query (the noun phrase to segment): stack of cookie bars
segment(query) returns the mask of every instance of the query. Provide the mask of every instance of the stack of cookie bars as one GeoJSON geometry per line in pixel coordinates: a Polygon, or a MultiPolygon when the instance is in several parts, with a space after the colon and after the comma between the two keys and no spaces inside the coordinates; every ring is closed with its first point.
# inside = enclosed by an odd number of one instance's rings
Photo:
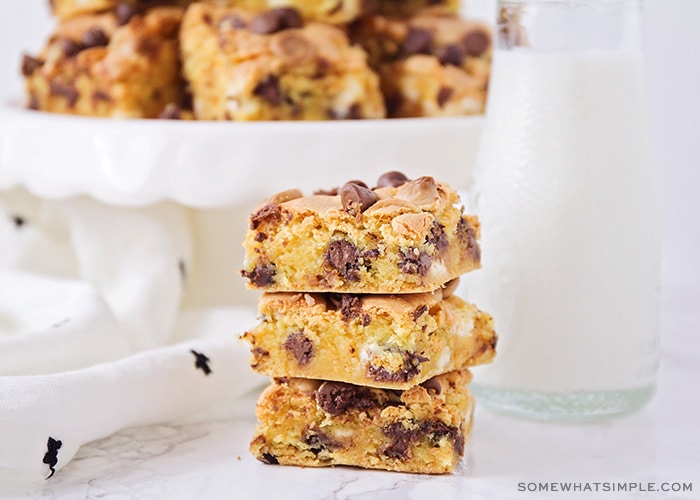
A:
{"type": "Polygon", "coordinates": [[[345,465],[418,473],[445,473],[453,471],[462,456],[472,423],[473,401],[467,386],[471,378],[468,367],[492,361],[497,339],[490,316],[453,294],[461,274],[480,267],[479,224],[477,217],[463,214],[456,191],[428,176],[410,180],[398,172],[388,172],[371,188],[361,181],[350,181],[341,188],[305,197],[298,189],[282,192],[265,201],[252,213],[244,244],[246,255],[242,273],[250,288],[264,290],[259,303],[260,323],[242,336],[251,345],[253,369],[274,379],[257,401],[258,426],[249,449],[261,462],[305,466],[345,465]]]}
{"type": "Polygon", "coordinates": [[[33,110],[105,117],[193,119],[200,120],[323,120],[463,115],[483,112],[490,68],[492,37],[488,26],[459,17],[457,0],[213,0],[194,2],[187,0],[51,0],[51,9],[59,21],[44,48],[36,55],[23,55],[21,69],[26,81],[26,105],[33,110]]]}

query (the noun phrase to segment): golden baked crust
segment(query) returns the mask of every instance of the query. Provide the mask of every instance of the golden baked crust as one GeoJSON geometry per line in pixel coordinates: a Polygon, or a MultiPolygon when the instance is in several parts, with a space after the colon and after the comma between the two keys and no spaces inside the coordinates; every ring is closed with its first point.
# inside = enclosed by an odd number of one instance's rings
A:
{"type": "Polygon", "coordinates": [[[443,474],[453,471],[464,452],[464,446],[472,425],[473,400],[467,388],[471,376],[466,369],[437,376],[423,384],[401,392],[306,379],[289,379],[277,380],[265,390],[258,400],[256,413],[259,423],[250,446],[251,453],[264,463],[316,467],[342,465],[416,473],[443,474]]]}
{"type": "Polygon", "coordinates": [[[421,13],[407,19],[384,16],[367,16],[353,25],[352,38],[367,50],[371,66],[380,74],[382,87],[390,117],[451,116],[482,113],[484,109],[491,63],[492,45],[491,29],[485,24],[452,16],[421,13]]]}
{"type": "Polygon", "coordinates": [[[119,9],[121,15],[128,15],[127,12],[131,10],[142,10],[148,7],[163,6],[179,6],[183,7],[191,3],[196,0],[50,0],[51,11],[54,15],[62,18],[91,13],[97,13],[105,11],[119,9]]]}
{"type": "Polygon", "coordinates": [[[242,336],[250,345],[252,353],[251,364],[254,370],[272,377],[298,377],[339,381],[365,386],[399,389],[406,389],[444,372],[489,362],[493,359],[496,340],[492,317],[450,293],[455,284],[432,293],[393,295],[368,295],[301,293],[264,293],[258,307],[263,322],[242,336]]]}
{"type": "Polygon", "coordinates": [[[181,80],[177,36],[183,10],[175,7],[162,7],[132,16],[122,25],[114,12],[78,16],[61,20],[42,52],[36,57],[24,55],[22,70],[25,80],[28,108],[63,113],[95,116],[129,118],[156,118],[169,103],[179,105],[183,98],[184,88],[181,80]]]}
{"type": "Polygon", "coordinates": [[[275,9],[258,13],[236,8],[222,8],[198,3],[189,7],[182,22],[181,41],[184,72],[193,93],[195,118],[207,120],[317,120],[355,118],[381,118],[386,115],[377,75],[367,66],[366,55],[362,49],[350,45],[346,35],[339,27],[315,22],[304,22],[296,9],[275,9]]]}
{"type": "Polygon", "coordinates": [[[336,194],[323,194],[307,196],[296,190],[281,193],[267,200],[252,214],[244,245],[246,251],[242,275],[247,278],[249,287],[273,291],[334,292],[349,293],[410,293],[434,291],[460,275],[480,266],[479,223],[477,216],[464,215],[457,192],[447,185],[428,176],[406,181],[404,175],[396,173],[402,177],[391,185],[369,189],[354,182],[348,183],[336,194]]]}

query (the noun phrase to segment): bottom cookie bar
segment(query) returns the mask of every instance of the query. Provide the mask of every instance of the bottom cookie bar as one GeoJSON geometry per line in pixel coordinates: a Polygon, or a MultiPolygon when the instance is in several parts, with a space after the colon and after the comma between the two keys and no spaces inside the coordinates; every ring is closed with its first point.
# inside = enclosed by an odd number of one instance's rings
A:
{"type": "Polygon", "coordinates": [[[316,467],[342,465],[415,473],[440,474],[452,472],[464,453],[464,444],[472,426],[473,398],[466,387],[472,375],[465,369],[436,376],[422,384],[403,391],[365,387],[343,383],[293,378],[276,380],[261,395],[258,401],[256,414],[260,422],[249,449],[256,458],[264,463],[316,467]]]}

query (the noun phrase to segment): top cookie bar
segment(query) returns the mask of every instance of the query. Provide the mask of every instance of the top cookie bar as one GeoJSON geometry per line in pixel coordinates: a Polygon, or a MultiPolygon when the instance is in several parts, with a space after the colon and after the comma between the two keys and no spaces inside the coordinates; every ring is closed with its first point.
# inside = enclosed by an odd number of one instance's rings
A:
{"type": "Polygon", "coordinates": [[[109,10],[114,10],[119,16],[130,16],[135,11],[142,11],[147,8],[157,6],[179,6],[183,7],[193,2],[195,0],[50,0],[51,12],[58,17],[65,18],[90,13],[96,13],[109,10]]]}
{"type": "Polygon", "coordinates": [[[447,185],[427,176],[408,181],[402,173],[390,172],[379,178],[377,187],[371,189],[359,181],[349,182],[338,190],[304,197],[299,190],[286,191],[266,200],[251,216],[244,244],[246,252],[242,274],[250,287],[270,291],[331,292],[350,293],[411,293],[434,291],[461,274],[480,267],[479,222],[476,216],[464,215],[457,192],[447,185]]]}

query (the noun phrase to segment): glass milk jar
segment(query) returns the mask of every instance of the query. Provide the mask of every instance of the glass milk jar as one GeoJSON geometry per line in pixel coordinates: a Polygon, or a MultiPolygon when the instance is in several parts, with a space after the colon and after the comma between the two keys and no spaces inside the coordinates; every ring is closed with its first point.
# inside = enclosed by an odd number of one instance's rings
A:
{"type": "Polygon", "coordinates": [[[468,299],[494,316],[499,337],[498,356],[492,365],[475,369],[473,386],[479,402],[499,410],[543,419],[577,419],[633,411],[647,402],[653,392],[658,352],[659,224],[656,173],[652,163],[644,104],[641,2],[626,0],[501,1],[485,126],[470,193],[482,225],[482,269],[463,277],[463,287],[468,299]]]}

